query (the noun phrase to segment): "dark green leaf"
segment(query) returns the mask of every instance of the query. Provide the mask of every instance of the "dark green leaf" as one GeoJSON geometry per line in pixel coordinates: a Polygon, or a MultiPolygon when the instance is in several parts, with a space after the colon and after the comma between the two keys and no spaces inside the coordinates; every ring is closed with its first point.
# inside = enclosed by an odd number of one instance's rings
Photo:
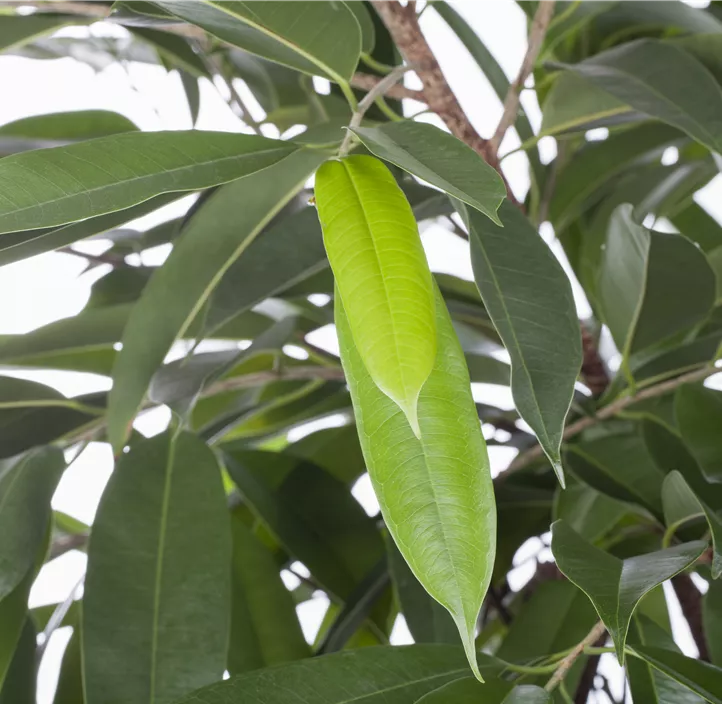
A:
{"type": "MultiPolygon", "coordinates": [[[[25,624],[28,620],[27,613],[27,606],[29,593],[37,571],[34,566],[14,589],[0,600],[0,692],[4,691],[5,678],[12,674],[12,667],[14,663],[14,658],[25,624]]],[[[11,703],[15,704],[14,693],[11,703]]]]}
{"type": "Polygon", "coordinates": [[[718,666],[722,666],[722,581],[709,582],[709,587],[707,592],[703,599],[703,620],[705,636],[708,646],[712,663],[718,666]]]}
{"type": "Polygon", "coordinates": [[[719,432],[722,421],[722,392],[702,386],[689,384],[678,388],[675,397],[675,410],[680,432],[685,443],[697,461],[706,479],[713,482],[722,482],[722,445],[719,432]]]}
{"type": "Polygon", "coordinates": [[[16,647],[14,655],[6,674],[4,684],[0,686],[0,704],[36,704],[36,630],[31,619],[27,617],[16,647]]]}
{"type": "Polygon", "coordinates": [[[200,91],[198,78],[185,71],[181,70],[179,72],[189,109],[192,126],[197,123],[200,110],[200,91]]]}
{"type": "Polygon", "coordinates": [[[40,37],[58,30],[66,26],[74,24],[80,25],[87,24],[87,19],[67,15],[39,14],[27,16],[17,15],[3,15],[0,25],[0,51],[9,51],[28,43],[40,37]]]}
{"type": "Polygon", "coordinates": [[[362,42],[361,51],[367,54],[372,54],[375,43],[375,29],[373,21],[366,6],[363,2],[352,1],[345,3],[354,15],[360,27],[362,36],[362,42]]]}
{"type": "Polygon", "coordinates": [[[89,702],[121,704],[142,702],[165,704],[221,677],[226,664],[231,545],[225,495],[218,465],[211,451],[193,435],[168,433],[135,443],[128,454],[121,458],[101,501],[90,542],[83,612],[82,637],[85,689],[89,702]]]}

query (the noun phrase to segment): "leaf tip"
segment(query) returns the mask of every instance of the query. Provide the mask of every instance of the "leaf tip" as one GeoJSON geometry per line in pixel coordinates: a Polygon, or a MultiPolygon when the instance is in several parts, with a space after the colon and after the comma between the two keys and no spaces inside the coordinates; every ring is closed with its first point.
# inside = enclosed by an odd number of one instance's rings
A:
{"type": "Polygon", "coordinates": [[[552,461],[552,466],[555,473],[562,489],[566,489],[566,485],[565,476],[561,460],[557,459],[552,461]]]}

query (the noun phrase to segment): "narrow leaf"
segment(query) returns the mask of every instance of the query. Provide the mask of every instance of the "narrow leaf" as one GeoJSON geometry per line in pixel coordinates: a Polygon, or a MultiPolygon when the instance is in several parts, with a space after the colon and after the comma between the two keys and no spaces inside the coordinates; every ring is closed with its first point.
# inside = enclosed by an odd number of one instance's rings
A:
{"type": "Polygon", "coordinates": [[[722,421],[722,392],[703,386],[690,384],[678,388],[675,397],[675,413],[682,437],[688,448],[697,461],[706,479],[712,482],[722,482],[722,446],[719,441],[720,437],[719,432],[722,421]]]}
{"type": "Polygon", "coordinates": [[[534,430],[562,485],[564,480],[560,451],[563,428],[571,402],[582,359],[580,330],[570,283],[558,261],[524,215],[507,200],[498,211],[505,227],[501,228],[473,211],[466,209],[461,211],[469,226],[472,263],[475,279],[485,306],[510,355],[512,364],[512,390],[516,407],[522,417],[534,430]]]}
{"type": "Polygon", "coordinates": [[[432,278],[410,206],[389,170],[379,161],[371,157],[353,156],[342,160],[326,162],[318,171],[315,184],[316,199],[327,253],[348,320],[350,331],[364,365],[376,385],[403,410],[415,434],[419,437],[418,410],[419,394],[432,369],[437,347],[432,278]]]}
{"type": "Polygon", "coordinates": [[[420,393],[418,416],[422,439],[416,437],[405,417],[374,383],[355,345],[341,298],[336,296],[336,321],[342,361],[351,392],[359,436],[368,470],[388,528],[402,554],[425,589],[450,612],[458,628],[474,674],[480,679],[474,645],[476,619],[491,578],[496,540],[496,514],[486,449],[472,397],[463,354],[441,296],[436,290],[436,324],[439,342],[434,366],[420,393]]]}
{"type": "Polygon", "coordinates": [[[231,545],[225,494],[218,465],[208,446],[186,432],[175,436],[168,433],[135,443],[128,454],[122,456],[101,501],[90,542],[83,612],[82,637],[85,687],[88,703],[107,704],[165,704],[221,677],[226,664],[231,545]]]}

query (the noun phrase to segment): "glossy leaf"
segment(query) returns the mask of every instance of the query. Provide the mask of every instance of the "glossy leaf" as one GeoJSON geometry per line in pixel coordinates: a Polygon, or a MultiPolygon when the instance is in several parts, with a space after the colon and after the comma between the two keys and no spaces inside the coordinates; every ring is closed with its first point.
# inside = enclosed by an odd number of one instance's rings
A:
{"type": "Polygon", "coordinates": [[[194,190],[221,184],[261,170],[282,160],[298,149],[292,144],[250,135],[192,131],[148,133],[129,132],[67,146],[21,153],[0,160],[0,181],[2,193],[0,200],[0,234],[56,226],[128,208],[163,193],[194,190]]]}
{"type": "Polygon", "coordinates": [[[310,650],[303,636],[291,596],[281,579],[279,566],[270,552],[244,523],[239,515],[233,514],[231,520],[233,543],[233,561],[231,615],[231,627],[228,658],[228,670],[233,675],[310,656],[310,650]]]}
{"type": "Polygon", "coordinates": [[[405,417],[374,383],[357,350],[340,297],[336,297],[336,321],[342,361],[351,392],[359,436],[368,470],[388,528],[402,554],[425,589],[450,612],[458,628],[472,668],[479,678],[473,642],[476,619],[490,580],[494,559],[496,516],[487,454],[471,394],[464,358],[441,296],[436,292],[436,324],[439,342],[434,367],[419,397],[420,441],[414,434],[405,417]]]}
{"type": "Polygon", "coordinates": [[[352,76],[360,55],[362,38],[361,29],[352,11],[342,1],[331,5],[322,5],[308,0],[294,1],[285,0],[262,5],[246,2],[224,2],[208,0],[156,0],[154,4],[183,19],[202,28],[226,42],[251,53],[313,75],[323,75],[335,81],[348,81],[352,76]]]}
{"type": "Polygon", "coordinates": [[[719,429],[722,422],[722,392],[703,386],[689,384],[678,388],[675,397],[675,413],[683,440],[698,463],[706,479],[713,482],[722,482],[722,447],[719,441],[719,429]]]}
{"type": "Polygon", "coordinates": [[[469,226],[472,263],[475,279],[485,306],[510,355],[512,364],[512,391],[517,409],[522,417],[534,430],[562,485],[564,480],[560,451],[563,428],[572,398],[582,359],[580,331],[570,284],[560,265],[550,250],[522,213],[507,201],[499,210],[504,227],[500,228],[470,209],[464,211],[469,226]]]}
{"type": "Polygon", "coordinates": [[[629,507],[620,501],[614,499],[580,482],[574,482],[567,486],[565,490],[558,490],[555,502],[554,513],[554,519],[562,519],[584,538],[590,542],[594,543],[612,531],[622,518],[629,513],[629,507]]]}
{"type": "Polygon", "coordinates": [[[532,685],[520,685],[516,686],[511,682],[500,680],[490,680],[483,685],[474,679],[470,678],[464,678],[445,685],[419,699],[417,704],[481,704],[539,704],[552,704],[551,694],[540,687],[532,685]]]}
{"type": "Polygon", "coordinates": [[[405,121],[388,123],[375,128],[359,127],[353,130],[367,148],[377,156],[392,163],[482,212],[498,225],[502,224],[497,215],[497,210],[506,196],[506,188],[498,173],[479,155],[457,138],[429,124],[419,122],[405,121]]]}
{"type": "Polygon", "coordinates": [[[622,560],[590,544],[563,521],[556,521],[552,526],[552,550],[558,566],[565,576],[587,594],[612,637],[620,665],[624,660],[624,650],[631,617],[638,603],[647,592],[692,564],[701,555],[707,544],[697,541],[622,560]]]}
{"type": "Polygon", "coordinates": [[[118,357],[113,370],[114,385],[110,395],[108,418],[108,437],[116,449],[122,447],[130,424],[142,402],[152,377],[175,340],[184,334],[203,307],[226,271],[245,251],[270,220],[301,187],[322,157],[315,153],[300,151],[276,166],[238,180],[215,193],[185,228],[164,265],[156,271],[133,310],[123,333],[123,348],[118,357]],[[215,214],[214,229],[209,231],[207,223],[215,214]],[[247,204],[240,212],[238,206],[240,197],[247,204]]]}
{"type": "Polygon", "coordinates": [[[103,496],[91,536],[84,598],[82,636],[85,687],[88,703],[134,704],[139,701],[166,704],[193,690],[220,678],[226,665],[231,546],[225,495],[217,462],[210,449],[192,435],[167,433],[134,444],[130,452],[122,457],[103,496]]]}
{"type": "Polygon", "coordinates": [[[365,367],[376,385],[403,410],[416,436],[420,436],[417,406],[420,392],[432,369],[437,347],[432,278],[410,206],[389,170],[378,160],[365,156],[352,156],[339,161],[328,161],[317,172],[315,186],[316,200],[326,249],[355,344],[365,367]]]}

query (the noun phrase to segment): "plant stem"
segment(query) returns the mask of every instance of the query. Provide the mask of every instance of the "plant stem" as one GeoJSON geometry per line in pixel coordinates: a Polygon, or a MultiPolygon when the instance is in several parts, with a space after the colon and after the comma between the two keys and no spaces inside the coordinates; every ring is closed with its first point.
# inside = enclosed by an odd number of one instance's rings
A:
{"type": "Polygon", "coordinates": [[[574,647],[571,652],[562,659],[557,665],[552,676],[546,684],[544,689],[549,692],[553,691],[564,679],[578,657],[584,653],[586,648],[591,647],[604,633],[606,629],[603,623],[599,620],[583,640],[574,647]]]}

